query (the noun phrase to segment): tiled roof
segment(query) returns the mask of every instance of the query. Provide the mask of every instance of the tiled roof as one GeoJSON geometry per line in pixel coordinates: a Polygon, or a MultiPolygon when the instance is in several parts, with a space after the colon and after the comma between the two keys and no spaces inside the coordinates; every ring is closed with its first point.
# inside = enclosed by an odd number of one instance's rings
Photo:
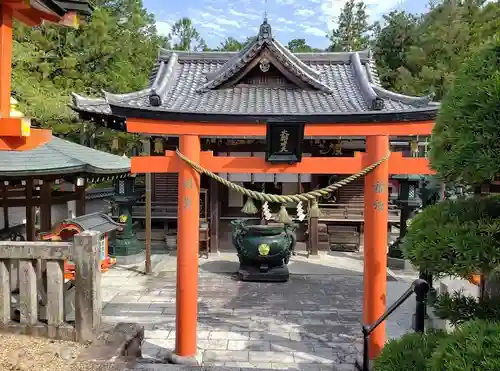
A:
{"type": "Polygon", "coordinates": [[[79,225],[83,230],[90,230],[97,231],[101,233],[107,233],[115,230],[122,227],[123,225],[114,221],[111,217],[103,213],[99,212],[95,212],[70,219],[66,219],[61,222],[64,223],[75,223],[79,225]]]}
{"type": "Polygon", "coordinates": [[[93,10],[93,6],[91,5],[89,0],[54,0],[54,2],[67,11],[74,11],[82,15],[87,16],[91,15],[91,14],[93,10]]]}
{"type": "Polygon", "coordinates": [[[12,178],[39,175],[52,175],[59,174],[63,175],[80,174],[103,175],[112,175],[126,173],[130,172],[130,160],[126,158],[79,145],[53,136],[51,141],[34,149],[25,151],[0,151],[0,178],[12,178]]]}
{"type": "Polygon", "coordinates": [[[333,116],[367,117],[367,121],[373,121],[372,115],[402,117],[395,120],[414,119],[421,113],[432,119],[440,106],[432,101],[432,96],[414,97],[399,94],[385,90],[380,84],[370,52],[316,53],[292,53],[272,37],[269,25],[265,21],[257,38],[239,53],[218,52],[203,52],[161,51],[148,88],[128,94],[116,94],[106,93],[104,98],[96,99],[73,95],[73,108],[82,113],[119,117],[142,117],[177,120],[189,115],[203,121],[211,121],[210,117],[220,117],[228,116],[255,120],[272,116],[307,117],[311,120],[317,120],[322,117],[329,119],[333,116]],[[276,64],[277,69],[296,85],[277,86],[240,83],[245,74],[260,62],[264,74],[266,69],[263,63],[276,64]]]}
{"type": "Polygon", "coordinates": [[[29,4],[35,9],[40,10],[45,12],[54,13],[60,16],[62,16],[68,12],[75,12],[81,15],[88,16],[93,12],[93,7],[88,0],[28,0],[29,4]]]}

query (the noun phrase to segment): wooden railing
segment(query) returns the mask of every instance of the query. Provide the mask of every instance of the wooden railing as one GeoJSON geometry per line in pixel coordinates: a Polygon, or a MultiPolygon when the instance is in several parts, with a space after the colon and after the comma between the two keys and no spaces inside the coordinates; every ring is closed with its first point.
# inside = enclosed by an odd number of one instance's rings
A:
{"type": "Polygon", "coordinates": [[[102,310],[100,275],[99,265],[100,261],[98,240],[99,232],[86,231],[74,236],[74,242],[28,242],[6,241],[0,242],[0,330],[64,340],[86,342],[94,340],[100,325],[102,310]],[[75,309],[75,319],[74,324],[66,319],[65,296],[70,294],[65,290],[64,269],[64,260],[71,260],[75,263],[76,269],[74,305],[75,309]],[[19,289],[18,304],[19,318],[17,318],[13,304],[16,285],[19,289]],[[46,273],[42,274],[37,268],[46,265],[46,273]],[[44,318],[40,315],[42,307],[45,312],[44,318]],[[11,279],[19,282],[11,284],[11,279]],[[17,278],[15,272],[17,266],[17,278]]]}
{"type": "MultiPolygon", "coordinates": [[[[329,221],[327,220],[339,221],[343,220],[350,221],[364,221],[364,206],[360,206],[349,204],[344,204],[330,203],[328,204],[319,204],[319,206],[321,213],[320,221],[329,221]]],[[[400,214],[400,209],[393,205],[389,205],[389,222],[399,222],[400,214]]]]}

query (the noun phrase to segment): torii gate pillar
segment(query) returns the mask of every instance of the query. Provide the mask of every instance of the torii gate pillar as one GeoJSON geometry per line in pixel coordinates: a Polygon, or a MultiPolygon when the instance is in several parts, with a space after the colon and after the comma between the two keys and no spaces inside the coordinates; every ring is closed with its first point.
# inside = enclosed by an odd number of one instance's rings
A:
{"type": "MultiPolygon", "coordinates": [[[[365,325],[371,325],[380,318],[385,311],[386,304],[387,268],[388,218],[388,195],[389,161],[385,161],[365,176],[365,198],[364,215],[365,219],[364,240],[364,298],[363,309],[364,321],[365,325]]],[[[389,136],[366,136],[366,163],[374,163],[386,156],[389,149],[389,136]]],[[[385,342],[385,321],[372,333],[369,339],[369,355],[371,359],[380,354],[385,342]]]]}
{"type": "MultiPolygon", "coordinates": [[[[178,237],[177,262],[176,309],[176,340],[175,355],[187,359],[196,357],[197,353],[198,274],[199,233],[200,207],[200,175],[186,163],[182,162],[179,170],[178,191],[178,237]]],[[[199,135],[181,135],[179,139],[179,150],[196,163],[200,163],[200,153],[201,149],[199,135]]]]}

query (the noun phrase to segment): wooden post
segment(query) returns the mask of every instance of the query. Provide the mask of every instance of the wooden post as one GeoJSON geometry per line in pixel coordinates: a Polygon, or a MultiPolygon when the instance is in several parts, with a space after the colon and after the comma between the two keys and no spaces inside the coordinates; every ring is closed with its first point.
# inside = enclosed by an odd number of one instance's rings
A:
{"type": "Polygon", "coordinates": [[[41,204],[40,209],[40,232],[48,232],[52,229],[51,216],[51,183],[48,181],[44,181],[41,186],[40,197],[41,204]]]}
{"type": "Polygon", "coordinates": [[[318,217],[309,217],[308,236],[308,244],[309,254],[314,255],[319,255],[319,224],[318,217]]]}
{"type": "Polygon", "coordinates": [[[58,334],[58,328],[64,324],[64,266],[64,260],[43,260],[46,265],[47,298],[46,311],[47,315],[48,335],[49,338],[56,338],[58,334]]]}
{"type": "MultiPolygon", "coordinates": [[[[146,173],[145,176],[145,238],[145,274],[151,274],[152,268],[151,266],[152,234],[152,174],[151,173],[146,173]]],[[[149,139],[143,141],[143,155],[151,156],[151,142],[149,139]]]]}
{"type": "Polygon", "coordinates": [[[11,80],[12,46],[13,45],[12,34],[12,22],[13,18],[12,9],[4,4],[0,4],[0,118],[8,118],[10,115],[11,80]]]}
{"type": "MultiPolygon", "coordinates": [[[[176,316],[176,347],[175,352],[177,356],[186,357],[196,357],[197,348],[198,272],[199,237],[200,199],[200,175],[188,165],[184,163],[179,173],[178,214],[178,236],[177,259],[176,316]]],[[[192,161],[199,163],[200,157],[200,137],[195,135],[184,135],[179,138],[180,151],[192,161]]]]}
{"type": "Polygon", "coordinates": [[[76,274],[75,281],[76,290],[75,297],[75,324],[77,341],[83,343],[93,341],[99,329],[102,313],[101,282],[99,240],[99,233],[95,231],[85,231],[74,236],[74,243],[73,250],[76,274]]]}
{"type": "Polygon", "coordinates": [[[215,180],[210,178],[209,188],[210,208],[210,247],[209,252],[219,252],[219,235],[220,213],[220,190],[219,183],[215,180]]]}
{"type": "Polygon", "coordinates": [[[85,215],[86,211],[86,191],[87,183],[86,179],[82,178],[80,178],[84,180],[82,185],[76,185],[75,183],[76,203],[76,217],[80,216],[85,215]]]}
{"type": "MultiPolygon", "coordinates": [[[[365,176],[365,202],[364,213],[365,217],[364,244],[364,295],[363,316],[365,325],[372,325],[385,312],[386,306],[387,277],[388,211],[388,188],[389,170],[388,161],[385,161],[374,170],[365,176]]],[[[372,164],[385,156],[389,149],[389,136],[368,136],[366,142],[366,164],[372,164]]],[[[374,358],[380,354],[385,342],[385,323],[382,323],[370,336],[369,341],[370,359],[374,358]]]]}
{"type": "Polygon", "coordinates": [[[25,259],[19,261],[19,289],[20,293],[19,298],[20,323],[24,325],[31,326],[35,325],[38,321],[38,304],[37,283],[36,264],[36,260],[23,260],[25,259]]]}
{"type": "Polygon", "coordinates": [[[5,327],[10,323],[11,315],[11,296],[10,273],[10,264],[9,260],[0,259],[0,327],[5,327]]]}
{"type": "Polygon", "coordinates": [[[2,186],[3,195],[2,199],[4,203],[3,206],[3,211],[4,223],[3,227],[6,231],[8,229],[10,224],[9,221],[9,208],[7,204],[8,196],[8,186],[4,184],[2,186]]]}
{"type": "Polygon", "coordinates": [[[33,179],[29,178],[26,182],[25,190],[26,192],[26,241],[35,241],[36,237],[35,218],[35,212],[33,204],[33,190],[34,184],[33,179]]]}

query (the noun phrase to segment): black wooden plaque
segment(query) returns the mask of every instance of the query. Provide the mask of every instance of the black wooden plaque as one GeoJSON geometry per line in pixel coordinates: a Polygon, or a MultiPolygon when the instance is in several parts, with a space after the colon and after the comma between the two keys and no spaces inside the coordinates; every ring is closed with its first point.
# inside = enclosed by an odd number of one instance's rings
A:
{"type": "Polygon", "coordinates": [[[295,122],[291,123],[275,122],[267,122],[267,129],[266,142],[267,146],[266,161],[273,163],[287,163],[291,164],[300,162],[302,158],[302,147],[304,136],[304,130],[305,124],[295,122]]]}

